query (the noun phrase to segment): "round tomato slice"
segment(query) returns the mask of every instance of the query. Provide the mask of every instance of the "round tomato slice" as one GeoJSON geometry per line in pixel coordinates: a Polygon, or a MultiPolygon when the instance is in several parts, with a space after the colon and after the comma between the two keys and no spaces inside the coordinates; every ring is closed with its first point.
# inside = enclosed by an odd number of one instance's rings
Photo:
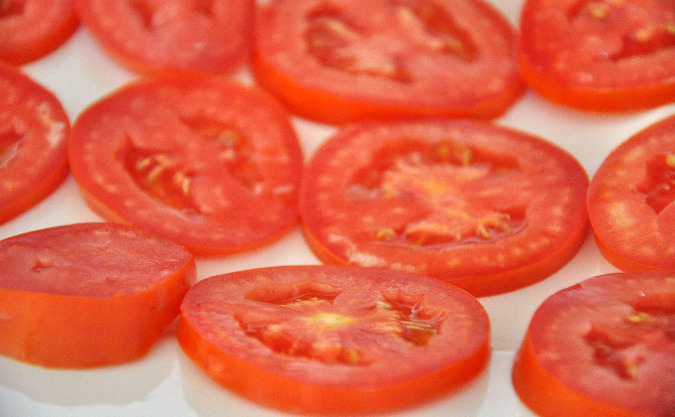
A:
{"type": "Polygon", "coordinates": [[[652,269],[675,270],[675,114],[637,133],[617,147],[603,162],[593,177],[589,190],[587,202],[590,221],[601,253],[617,268],[628,271],[652,269]]]}
{"type": "Polygon", "coordinates": [[[14,64],[24,64],[42,57],[56,49],[69,39],[79,25],[72,0],[2,0],[0,4],[0,59],[14,64]]]}
{"type": "Polygon", "coordinates": [[[200,254],[226,253],[258,247],[279,238],[295,226],[299,218],[297,197],[303,164],[301,148],[286,111],[266,94],[222,78],[183,76],[144,79],[128,85],[93,104],[80,115],[73,125],[69,148],[71,171],[91,206],[107,219],[133,224],[154,234],[179,243],[200,254]]]}
{"type": "Polygon", "coordinates": [[[523,77],[533,89],[552,101],[585,110],[600,111],[630,111],[648,108],[675,101],[675,9],[671,0],[638,0],[624,1],[602,0],[526,0],[522,12],[520,26],[520,61],[523,77]]]}
{"type": "Polygon", "coordinates": [[[144,355],[166,327],[176,318],[183,297],[195,279],[196,270],[193,256],[184,248],[170,242],[156,239],[128,226],[106,223],[82,223],[39,230],[5,239],[0,242],[0,354],[23,361],[47,367],[79,368],[119,363],[135,359],[144,355]]]}
{"type": "Polygon", "coordinates": [[[656,272],[608,274],[592,278],[552,295],[535,312],[515,361],[512,376],[515,389],[522,400],[540,416],[647,417],[669,417],[675,415],[675,275],[656,272]]]}
{"type": "Polygon", "coordinates": [[[542,279],[559,269],[576,253],[587,235],[587,217],[584,201],[589,180],[582,166],[567,152],[537,137],[486,122],[454,120],[412,122],[366,123],[343,128],[320,147],[309,162],[301,192],[301,215],[307,241],[317,256],[326,263],[351,264],[367,267],[381,267],[427,275],[450,282],[478,296],[501,293],[525,286],[542,279]]]}
{"type": "Polygon", "coordinates": [[[6,222],[38,203],[60,185],[68,173],[67,148],[67,141],[70,129],[70,121],[59,100],[50,92],[14,67],[7,64],[0,64],[0,223],[6,222]]]}
{"type": "Polygon", "coordinates": [[[220,73],[230,71],[243,62],[248,55],[252,34],[254,0],[249,0],[75,0],[77,10],[83,23],[109,54],[131,70],[142,73],[162,71],[199,71],[220,73]]]}
{"type": "Polygon", "coordinates": [[[516,34],[510,23],[492,7],[480,0],[445,0],[441,1],[379,0],[375,1],[343,0],[274,0],[261,5],[258,13],[253,58],[253,68],[257,81],[276,95],[294,112],[305,117],[333,124],[375,117],[420,116],[464,116],[490,118],[501,114],[522,94],[524,84],[520,79],[516,55],[516,34]]]}
{"type": "Polygon", "coordinates": [[[458,288],[439,281],[393,271],[359,268],[316,266],[291,266],[241,271],[209,278],[196,283],[183,300],[177,331],[178,339],[185,353],[209,375],[227,388],[245,397],[268,406],[290,411],[314,414],[344,414],[377,412],[414,405],[439,396],[473,379],[483,370],[489,358],[489,319],[481,304],[472,296],[458,288]]]}

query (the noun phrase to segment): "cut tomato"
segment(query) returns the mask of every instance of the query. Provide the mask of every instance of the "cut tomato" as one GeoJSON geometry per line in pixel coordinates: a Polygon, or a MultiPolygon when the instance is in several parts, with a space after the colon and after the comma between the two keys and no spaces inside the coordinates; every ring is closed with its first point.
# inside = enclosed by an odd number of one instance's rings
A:
{"type": "Polygon", "coordinates": [[[186,249],[170,242],[159,240],[127,226],[107,223],[83,223],[44,229],[0,240],[0,354],[23,361],[49,367],[80,368],[125,362],[143,356],[164,330],[176,317],[183,297],[196,277],[194,258],[186,249]]]}
{"type": "Polygon", "coordinates": [[[377,117],[418,116],[460,116],[490,118],[503,113],[522,93],[524,84],[520,78],[517,61],[516,34],[510,23],[492,7],[480,0],[446,0],[440,1],[380,0],[374,1],[274,0],[259,6],[253,57],[253,68],[257,81],[276,95],[294,112],[302,116],[332,124],[377,117]]]}
{"type": "Polygon", "coordinates": [[[587,202],[590,221],[599,247],[605,258],[618,268],[627,271],[653,269],[675,270],[675,115],[637,133],[616,148],[605,160],[596,172],[591,182],[587,202]]]}
{"type": "Polygon", "coordinates": [[[97,0],[75,0],[76,6],[83,23],[108,53],[131,70],[142,73],[162,71],[200,71],[221,73],[231,71],[247,58],[252,36],[254,0],[123,0],[119,1],[97,0]]]}
{"type": "Polygon", "coordinates": [[[24,64],[45,56],[59,47],[70,38],[80,24],[76,14],[72,0],[2,0],[0,4],[0,59],[14,64],[24,64]]]}
{"type": "Polygon", "coordinates": [[[317,266],[291,266],[241,271],[209,278],[197,283],[187,294],[182,305],[177,331],[178,339],[185,353],[209,375],[229,389],[256,402],[289,411],[316,414],[335,414],[376,412],[414,405],[437,397],[475,378],[484,368],[489,358],[489,319],[481,304],[472,296],[456,287],[431,279],[392,271],[361,268],[317,266]]]}
{"type": "Polygon", "coordinates": [[[478,296],[510,291],[543,279],[563,266],[578,250],[587,235],[587,217],[584,201],[589,180],[582,166],[567,152],[539,138],[485,122],[437,120],[436,121],[369,123],[351,126],[339,131],[316,151],[308,165],[301,193],[301,215],[308,244],[318,257],[326,263],[390,268],[435,277],[457,285],[478,296]]]}
{"type": "Polygon", "coordinates": [[[523,401],[540,416],[592,417],[670,417],[675,415],[675,275],[655,272],[609,274],[592,278],[556,293],[545,301],[535,312],[515,361],[513,371],[513,381],[516,391],[523,401]]]}
{"type": "Polygon", "coordinates": [[[533,89],[552,101],[585,110],[600,111],[630,111],[648,108],[675,101],[675,9],[671,0],[637,0],[623,1],[601,0],[527,0],[523,8],[520,25],[520,62],[524,78],[533,89]]]}
{"type": "Polygon", "coordinates": [[[145,79],[128,85],[100,100],[81,113],[74,124],[70,140],[69,155],[72,173],[92,207],[107,219],[130,223],[157,235],[179,243],[200,254],[227,253],[261,246],[279,238],[297,224],[299,216],[297,198],[303,163],[301,148],[286,111],[266,94],[218,77],[192,76],[183,75],[145,79]]]}
{"type": "Polygon", "coordinates": [[[60,185],[68,173],[67,150],[67,140],[70,129],[70,121],[59,100],[50,92],[14,67],[7,64],[0,64],[0,223],[6,222],[38,203],[60,185]]]}

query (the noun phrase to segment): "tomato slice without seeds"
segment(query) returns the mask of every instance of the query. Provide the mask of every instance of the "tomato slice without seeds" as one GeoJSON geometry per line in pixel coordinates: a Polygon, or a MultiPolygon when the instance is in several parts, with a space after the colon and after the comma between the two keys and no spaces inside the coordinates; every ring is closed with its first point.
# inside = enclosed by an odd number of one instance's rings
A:
{"type": "Polygon", "coordinates": [[[56,49],[69,39],[78,27],[79,23],[72,0],[2,0],[0,4],[0,59],[15,64],[24,64],[42,57],[56,49]]]}
{"type": "Polygon", "coordinates": [[[377,412],[417,404],[438,396],[476,377],[484,368],[489,357],[489,318],[480,303],[465,291],[439,281],[392,271],[361,268],[317,266],[292,266],[242,271],[208,278],[197,283],[187,294],[182,305],[177,332],[179,342],[187,355],[217,381],[240,395],[269,406],[295,412],[318,414],[377,412]]]}
{"type": "Polygon", "coordinates": [[[107,223],[83,223],[40,230],[0,240],[0,354],[41,366],[75,368],[96,366],[124,362],[143,356],[164,330],[176,317],[183,297],[195,279],[195,264],[192,256],[186,249],[170,242],[159,240],[127,226],[107,223]]]}
{"type": "Polygon", "coordinates": [[[352,126],[339,131],[316,151],[308,165],[301,193],[301,215],[308,243],[320,259],[328,263],[390,268],[435,277],[457,285],[478,296],[509,291],[545,278],[563,265],[577,252],[587,233],[587,217],[584,202],[589,178],[579,163],[567,152],[539,138],[485,122],[438,120],[413,122],[370,123],[352,126]]]}
{"type": "Polygon", "coordinates": [[[253,68],[257,81],[276,95],[297,114],[324,122],[339,123],[367,118],[418,115],[465,116],[491,118],[503,113],[522,93],[524,84],[520,79],[517,62],[514,29],[495,9],[480,0],[448,0],[438,1],[380,0],[374,1],[278,0],[261,5],[257,16],[256,37],[253,56],[253,68]]]}
{"type": "Polygon", "coordinates": [[[67,152],[67,140],[70,129],[70,121],[59,100],[49,91],[9,64],[0,64],[0,223],[5,222],[35,205],[60,185],[68,173],[67,152]]]}
{"type": "Polygon", "coordinates": [[[154,234],[179,243],[198,253],[225,253],[258,247],[278,238],[295,226],[299,218],[297,198],[303,162],[302,152],[286,111],[265,94],[224,79],[207,77],[178,76],[146,79],[126,86],[95,103],[81,114],[74,124],[69,147],[69,156],[72,173],[92,207],[107,219],[131,223],[154,234]]]}
{"type": "Polygon", "coordinates": [[[83,23],[107,52],[121,63],[136,72],[147,73],[161,71],[203,71],[220,73],[230,71],[243,62],[248,53],[252,35],[254,0],[122,0],[118,1],[98,0],[75,0],[77,10],[83,23]]]}
{"type": "Polygon", "coordinates": [[[599,247],[605,258],[618,268],[624,270],[635,270],[658,269],[675,270],[675,114],[637,133],[619,146],[604,160],[591,181],[587,202],[590,221],[599,247]]]}
{"type": "Polygon", "coordinates": [[[634,272],[609,274],[592,278],[557,293],[546,300],[535,312],[515,361],[513,371],[513,381],[516,391],[525,403],[541,416],[648,417],[667,417],[675,415],[675,275],[661,272],[634,272]]]}
{"type": "Polygon", "coordinates": [[[524,78],[531,87],[552,101],[586,110],[603,111],[627,111],[648,108],[675,101],[675,9],[671,0],[634,0],[624,1],[602,0],[526,0],[522,11],[520,27],[520,62],[524,78]]]}

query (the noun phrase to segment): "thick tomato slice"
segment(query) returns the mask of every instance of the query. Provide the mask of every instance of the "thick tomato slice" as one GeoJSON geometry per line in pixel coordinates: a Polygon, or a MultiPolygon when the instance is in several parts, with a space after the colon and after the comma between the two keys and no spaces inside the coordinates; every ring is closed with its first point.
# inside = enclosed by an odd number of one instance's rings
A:
{"type": "Polygon", "coordinates": [[[179,243],[200,254],[234,252],[264,245],[280,237],[296,225],[299,217],[297,197],[303,165],[302,151],[286,111],[265,93],[218,77],[183,76],[144,79],[125,86],[86,109],[74,123],[70,139],[69,156],[72,173],[92,207],[106,218],[133,224],[154,234],[179,243]]]}
{"type": "Polygon", "coordinates": [[[520,25],[520,62],[524,78],[532,88],[552,101],[581,109],[596,111],[628,111],[648,108],[675,101],[675,10],[672,0],[634,0],[624,1],[602,0],[527,0],[523,8],[520,25]]]}
{"type": "Polygon", "coordinates": [[[658,269],[675,270],[675,114],[635,134],[616,148],[605,160],[596,172],[590,184],[587,202],[590,221],[599,247],[603,255],[617,268],[628,271],[635,270],[658,269]]]}
{"type": "Polygon", "coordinates": [[[435,277],[457,285],[478,296],[510,291],[542,279],[559,269],[576,253],[587,234],[587,217],[584,203],[589,179],[581,165],[567,152],[539,138],[485,122],[438,120],[413,122],[365,123],[344,128],[322,145],[309,161],[301,193],[301,215],[308,243],[319,258],[328,263],[390,268],[435,277]]]}
{"type": "Polygon", "coordinates": [[[0,354],[41,366],[74,368],[97,366],[128,361],[143,356],[168,325],[176,318],[183,297],[195,279],[195,265],[193,257],[185,248],[170,242],[156,239],[128,226],[109,223],[83,223],[44,229],[0,240],[0,354]]]}
{"type": "Polygon", "coordinates": [[[540,416],[594,417],[672,417],[675,413],[675,275],[656,272],[635,272],[603,275],[589,279],[552,295],[535,312],[515,361],[513,371],[514,386],[521,399],[540,416]]]}
{"type": "Polygon", "coordinates": [[[136,72],[147,73],[161,71],[201,71],[218,73],[231,71],[246,59],[249,51],[252,35],[254,0],[75,0],[77,10],[83,23],[107,52],[121,63],[136,72]]]}
{"type": "Polygon", "coordinates": [[[72,0],[2,0],[0,4],[0,59],[15,64],[24,64],[42,57],[61,46],[75,31],[79,24],[72,0]]]}
{"type": "Polygon", "coordinates": [[[9,64],[0,64],[0,223],[5,222],[35,205],[59,186],[68,173],[67,149],[67,141],[70,129],[70,121],[59,100],[49,91],[9,64]]]}
{"type": "Polygon", "coordinates": [[[335,414],[376,412],[414,405],[439,396],[476,377],[484,368],[489,358],[489,319],[481,304],[468,293],[443,282],[393,271],[359,268],[316,266],[291,266],[242,271],[208,278],[197,283],[188,293],[183,302],[177,330],[178,339],[185,353],[214,379],[236,393],[265,405],[290,411],[315,414],[335,414]]]}
{"type": "Polygon", "coordinates": [[[490,118],[501,114],[522,94],[524,84],[520,79],[516,55],[516,36],[513,27],[495,9],[480,0],[411,1],[407,0],[348,1],[322,0],[274,0],[261,5],[257,16],[256,37],[253,56],[253,68],[257,81],[276,95],[295,113],[312,119],[335,124],[374,117],[419,116],[439,115],[490,118]]]}

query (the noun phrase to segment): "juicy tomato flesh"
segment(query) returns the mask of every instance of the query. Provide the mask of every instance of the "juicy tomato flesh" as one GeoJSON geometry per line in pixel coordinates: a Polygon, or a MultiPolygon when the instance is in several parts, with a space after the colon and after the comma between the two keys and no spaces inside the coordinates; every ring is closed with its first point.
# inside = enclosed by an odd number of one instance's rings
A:
{"type": "Polygon", "coordinates": [[[370,124],[343,130],[316,152],[309,164],[301,196],[301,211],[308,242],[319,258],[329,263],[347,263],[368,267],[384,267],[433,276],[455,284],[478,296],[511,290],[543,278],[565,263],[585,238],[586,216],[583,204],[588,178],[578,163],[566,153],[539,140],[488,124],[442,121],[427,123],[370,124]]]}
{"type": "Polygon", "coordinates": [[[671,416],[675,410],[675,290],[675,275],[656,272],[610,274],[589,279],[553,295],[541,305],[533,317],[522,346],[514,363],[513,380],[517,393],[534,411],[543,416],[561,415],[576,416],[671,416]]]}
{"type": "Polygon", "coordinates": [[[178,339],[186,353],[211,376],[230,389],[252,400],[281,409],[306,413],[354,413],[375,412],[412,405],[438,396],[475,377],[483,368],[489,354],[489,323],[484,311],[473,297],[458,288],[436,281],[400,273],[354,268],[313,266],[309,267],[283,267],[246,271],[209,278],[199,282],[188,294],[183,303],[178,328],[178,339]]]}
{"type": "Polygon", "coordinates": [[[675,116],[671,116],[635,134],[614,150],[603,162],[591,181],[587,203],[590,220],[598,244],[604,256],[613,264],[622,270],[675,269],[675,243],[672,237],[675,236],[675,116]]]}
{"type": "Polygon", "coordinates": [[[0,242],[0,312],[3,318],[0,322],[0,354],[23,361],[47,367],[72,368],[90,367],[125,362],[143,356],[161,334],[162,330],[174,320],[183,297],[195,279],[196,271],[193,257],[186,249],[169,242],[150,237],[127,226],[103,223],[84,223],[39,230],[8,238],[0,242]]]}

